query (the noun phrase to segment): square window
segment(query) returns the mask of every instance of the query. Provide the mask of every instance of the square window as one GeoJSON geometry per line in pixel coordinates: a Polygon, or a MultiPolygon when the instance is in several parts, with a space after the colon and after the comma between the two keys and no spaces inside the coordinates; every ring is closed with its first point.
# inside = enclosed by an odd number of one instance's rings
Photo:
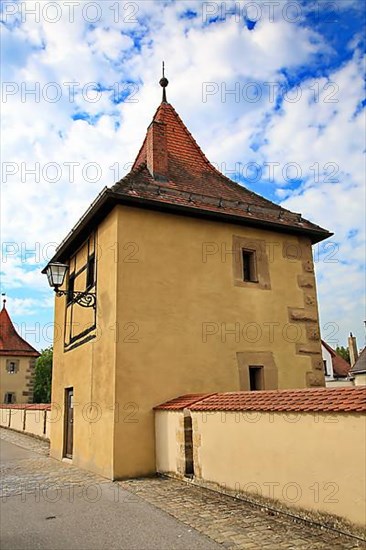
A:
{"type": "Polygon", "coordinates": [[[262,239],[249,238],[244,236],[233,235],[232,245],[233,271],[234,285],[245,288],[255,290],[259,289],[264,290],[271,290],[271,285],[269,266],[269,259],[266,246],[266,241],[262,239]]]}
{"type": "Polygon", "coordinates": [[[253,251],[242,249],[243,269],[243,281],[248,282],[257,282],[256,265],[256,256],[255,251],[253,251]]]}

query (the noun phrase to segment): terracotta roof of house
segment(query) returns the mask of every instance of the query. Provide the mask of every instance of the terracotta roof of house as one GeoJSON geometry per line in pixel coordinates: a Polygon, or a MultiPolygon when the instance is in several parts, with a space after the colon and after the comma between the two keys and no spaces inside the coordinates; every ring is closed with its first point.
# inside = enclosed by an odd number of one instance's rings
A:
{"type": "Polygon", "coordinates": [[[173,399],[158,406],[154,407],[154,410],[167,410],[176,411],[191,407],[195,403],[215,394],[199,393],[201,394],[187,394],[173,399]]]}
{"type": "Polygon", "coordinates": [[[345,377],[349,374],[351,367],[349,363],[344,359],[332,348],[328,345],[325,341],[321,340],[322,345],[327,349],[331,356],[333,369],[333,373],[337,376],[341,377],[345,377]]]}
{"type": "Polygon", "coordinates": [[[231,223],[261,227],[287,233],[295,233],[308,236],[313,244],[332,236],[329,231],[303,218],[301,214],[289,211],[249,190],[220,173],[207,159],[171,104],[163,100],[156,111],[148,130],[144,141],[131,170],[126,176],[110,188],[105,187],[78,222],[62,242],[50,262],[57,261],[66,261],[74,250],[84,242],[93,227],[97,226],[109,213],[118,204],[169,212],[175,214],[211,219],[231,223]]]}
{"type": "Polygon", "coordinates": [[[357,374],[366,373],[366,346],[361,352],[357,360],[350,370],[350,374],[357,374]]]}
{"type": "Polygon", "coordinates": [[[4,300],[2,309],[0,312],[0,356],[16,356],[39,357],[40,353],[27,342],[17,333],[8,313],[5,305],[6,301],[4,300]]]}
{"type": "MultiPolygon", "coordinates": [[[[220,393],[205,396],[187,407],[193,411],[252,411],[291,412],[366,412],[366,387],[344,387],[340,388],[328,388],[258,391],[244,391],[220,393]]],[[[172,400],[155,408],[159,410],[179,410],[177,406],[172,409],[172,400]]],[[[184,404],[184,396],[179,398],[184,404]]],[[[180,406],[180,411],[187,406],[180,406]]],[[[190,394],[189,399],[194,398],[190,394]]]]}

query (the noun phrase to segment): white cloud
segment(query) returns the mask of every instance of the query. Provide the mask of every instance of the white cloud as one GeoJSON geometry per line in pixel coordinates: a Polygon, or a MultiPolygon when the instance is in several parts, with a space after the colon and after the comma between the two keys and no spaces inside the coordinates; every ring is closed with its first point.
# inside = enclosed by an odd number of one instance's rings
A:
{"type": "MultiPolygon", "coordinates": [[[[318,263],[320,306],[324,323],[338,315],[342,322],[341,338],[350,330],[357,333],[360,316],[359,305],[353,312],[348,304],[358,302],[363,245],[362,211],[364,170],[361,158],[363,121],[355,112],[363,96],[362,79],[362,59],[357,51],[351,61],[329,75],[301,82],[301,99],[297,102],[284,101],[281,110],[276,110],[266,94],[257,102],[250,102],[241,95],[237,103],[232,95],[223,96],[221,92],[239,85],[240,93],[248,82],[287,82],[282,69],[292,71],[312,65],[320,54],[326,57],[333,53],[322,36],[304,24],[292,24],[277,16],[274,22],[263,16],[252,31],[230,14],[222,22],[204,25],[202,1],[183,1],[176,2],[138,2],[135,15],[124,10],[117,14],[101,1],[102,19],[92,26],[79,6],[73,23],[65,10],[59,23],[35,22],[32,16],[13,30],[4,29],[4,42],[12,40],[7,78],[19,86],[19,93],[9,96],[3,106],[4,161],[15,163],[16,174],[6,177],[3,186],[3,240],[32,248],[39,242],[42,248],[63,238],[102,188],[123,176],[136,155],[161,95],[157,82],[160,78],[161,62],[165,58],[169,81],[168,96],[209,158],[228,170],[234,169],[236,162],[279,162],[275,183],[283,205],[334,231],[341,260],[351,260],[350,265],[318,263]],[[137,103],[112,103],[113,92],[104,90],[94,103],[81,90],[87,83],[98,82],[108,88],[119,82],[122,87],[128,81],[138,81],[137,103]],[[307,180],[295,190],[282,178],[281,170],[288,162],[296,162],[307,180]],[[334,161],[339,167],[337,184],[325,182],[324,166],[334,161]],[[89,163],[99,163],[101,176],[95,181],[86,180],[82,170],[89,163]],[[61,88],[61,99],[54,103],[43,98],[51,81],[61,88]],[[43,171],[49,162],[58,163],[61,178],[53,183],[43,171]],[[40,97],[38,102],[27,96],[22,102],[20,91],[30,87],[39,82],[40,97]],[[202,91],[204,82],[215,83],[217,91],[203,102],[202,91]],[[40,176],[24,178],[24,169],[33,167],[39,162],[40,176]],[[71,118],[76,112],[95,117],[92,124],[71,118]],[[70,96],[66,82],[80,82],[75,97],[70,96]],[[189,20],[180,17],[187,9],[197,11],[198,17],[189,20]],[[69,162],[79,163],[71,181],[69,162]],[[319,163],[319,182],[314,181],[314,163],[319,163]],[[338,102],[329,102],[333,90],[338,102]],[[348,236],[351,229],[358,231],[354,238],[348,236]],[[14,40],[22,54],[15,53],[14,40]],[[258,141],[258,148],[253,151],[253,141],[258,141]],[[329,82],[336,84],[336,88],[326,87],[329,82]],[[318,88],[319,99],[313,102],[318,88]]],[[[2,264],[5,284],[14,289],[45,290],[47,285],[37,266],[25,266],[19,257],[2,264]]]]}
{"type": "Polygon", "coordinates": [[[282,202],[283,206],[292,210],[302,212],[304,216],[334,232],[334,236],[330,239],[338,248],[329,262],[329,253],[333,250],[325,243],[318,245],[322,253],[317,267],[321,317],[324,325],[331,320],[337,323],[339,341],[345,343],[345,338],[350,331],[358,334],[361,345],[362,327],[364,319],[364,301],[365,287],[363,273],[365,258],[365,236],[364,213],[365,196],[364,131],[363,113],[357,110],[363,98],[363,59],[357,51],[353,59],[329,76],[329,81],[336,85],[324,90],[326,79],[317,81],[322,91],[318,102],[309,101],[309,94],[316,81],[306,82],[307,92],[297,104],[286,104],[280,112],[272,117],[270,125],[265,135],[269,143],[262,149],[267,158],[276,159],[282,166],[289,162],[297,162],[307,182],[295,191],[289,190],[282,202]],[[336,90],[336,103],[326,103],[330,91],[336,90]],[[319,177],[315,177],[315,162],[319,168],[319,177]],[[321,125],[323,130],[317,131],[315,125],[321,125]]]}
{"type": "Polygon", "coordinates": [[[118,59],[125,50],[129,50],[134,44],[133,40],[128,36],[114,29],[99,28],[94,29],[91,34],[92,52],[100,54],[101,53],[110,59],[118,59]]]}
{"type": "Polygon", "coordinates": [[[31,298],[12,298],[11,300],[7,300],[6,306],[10,316],[12,317],[34,316],[35,312],[36,312],[40,309],[53,307],[53,297],[52,297],[43,300],[39,300],[31,298]]]}
{"type": "Polygon", "coordinates": [[[28,250],[27,254],[29,254],[30,248],[28,243],[14,243],[2,242],[1,277],[2,287],[6,290],[27,288],[30,292],[39,291],[47,292],[49,288],[46,278],[41,272],[38,262],[47,262],[47,257],[50,259],[49,253],[54,249],[53,245],[49,250],[45,247],[42,249],[39,242],[34,249],[38,257],[33,256],[33,259],[26,259],[26,249],[28,250]],[[16,257],[13,253],[17,250],[16,257]]]}

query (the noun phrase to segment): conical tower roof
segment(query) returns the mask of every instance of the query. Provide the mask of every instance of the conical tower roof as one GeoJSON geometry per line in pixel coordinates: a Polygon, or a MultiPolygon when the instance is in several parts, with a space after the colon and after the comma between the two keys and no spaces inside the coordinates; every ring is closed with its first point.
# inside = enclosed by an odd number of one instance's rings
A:
{"type": "Polygon", "coordinates": [[[231,180],[216,169],[209,161],[171,104],[163,100],[156,111],[152,121],[147,130],[146,136],[129,174],[112,187],[112,191],[120,195],[127,195],[135,200],[139,199],[162,205],[188,209],[192,215],[207,214],[222,216],[233,222],[241,221],[253,225],[259,225],[284,231],[288,228],[297,232],[308,234],[313,242],[317,242],[332,235],[328,231],[305,219],[299,214],[285,209],[231,180]]]}
{"type": "Polygon", "coordinates": [[[4,300],[2,309],[0,312],[0,356],[18,356],[37,357],[41,354],[36,350],[18,334],[11,320],[6,308],[6,300],[4,300]]]}
{"type": "Polygon", "coordinates": [[[231,180],[216,169],[208,160],[171,104],[167,102],[165,89],[169,81],[163,76],[159,83],[164,88],[162,101],[157,109],[147,130],[146,136],[130,172],[122,179],[109,188],[106,186],[60,245],[51,261],[65,261],[76,247],[81,246],[93,228],[97,226],[117,204],[121,204],[148,209],[242,225],[259,227],[268,230],[295,234],[308,237],[313,244],[332,236],[329,231],[303,218],[301,214],[289,211],[231,180]]]}

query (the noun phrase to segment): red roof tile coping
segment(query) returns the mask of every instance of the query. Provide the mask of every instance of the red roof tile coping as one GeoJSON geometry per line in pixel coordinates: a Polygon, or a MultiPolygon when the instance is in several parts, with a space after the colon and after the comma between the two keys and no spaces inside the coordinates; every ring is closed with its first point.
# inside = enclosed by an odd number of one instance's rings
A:
{"type": "Polygon", "coordinates": [[[0,409],[12,409],[31,410],[51,410],[51,404],[0,404],[0,409]]]}
{"type": "Polygon", "coordinates": [[[191,395],[183,396],[156,407],[157,410],[181,410],[187,407],[193,411],[247,411],[298,412],[366,412],[366,387],[345,387],[341,388],[327,388],[259,391],[245,391],[208,394],[200,399],[198,395],[191,395]]]}
{"type": "Polygon", "coordinates": [[[183,408],[188,408],[195,403],[202,400],[204,398],[215,395],[215,394],[199,393],[201,394],[187,394],[173,399],[158,406],[154,407],[154,410],[166,410],[177,411],[185,409],[183,408]]]}
{"type": "Polygon", "coordinates": [[[0,356],[16,356],[39,357],[40,353],[27,342],[17,333],[8,313],[5,306],[5,301],[2,309],[0,312],[0,356]]]}

